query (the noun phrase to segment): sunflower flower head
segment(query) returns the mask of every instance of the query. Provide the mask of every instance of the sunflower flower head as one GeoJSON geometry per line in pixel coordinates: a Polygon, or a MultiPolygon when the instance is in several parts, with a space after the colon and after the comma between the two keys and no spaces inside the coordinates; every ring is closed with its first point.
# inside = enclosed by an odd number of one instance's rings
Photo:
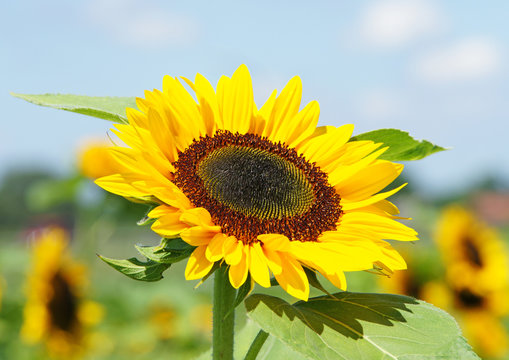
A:
{"type": "Polygon", "coordinates": [[[94,140],[96,141],[88,141],[79,149],[78,158],[78,168],[80,173],[88,178],[95,179],[113,173],[118,170],[115,167],[115,163],[110,155],[108,150],[110,146],[107,142],[94,140]]]}
{"type": "Polygon", "coordinates": [[[175,337],[177,328],[176,323],[177,313],[173,307],[167,304],[158,302],[151,305],[150,308],[150,313],[149,322],[157,336],[161,340],[165,340],[175,337]]]}
{"type": "MultiPolygon", "coordinates": [[[[438,227],[436,239],[446,270],[445,288],[449,291],[450,305],[446,309],[456,314],[466,336],[479,353],[488,357],[499,357],[507,354],[509,347],[509,337],[502,323],[501,318],[509,313],[509,287],[507,275],[508,258],[502,241],[494,230],[477,218],[469,211],[457,205],[452,205],[445,209],[438,227]]],[[[440,297],[436,293],[431,302],[439,301],[440,297]]]]}
{"type": "Polygon", "coordinates": [[[83,354],[85,347],[85,330],[87,326],[96,324],[102,317],[102,307],[96,303],[83,299],[83,290],[86,283],[85,268],[71,259],[67,251],[68,235],[64,229],[56,227],[50,227],[42,230],[35,238],[32,267],[27,280],[27,302],[24,309],[24,321],[21,331],[22,340],[29,344],[44,343],[51,357],[60,358],[76,358],[83,354]]]}
{"type": "Polygon", "coordinates": [[[163,77],[163,90],[145,91],[145,98],[137,98],[138,110],[127,108],[128,123],[117,125],[113,131],[126,145],[111,147],[110,152],[120,170],[95,181],[98,185],[109,191],[127,198],[159,204],[147,215],[155,220],[151,229],[165,238],[181,238],[195,248],[187,263],[185,275],[188,280],[204,278],[218,261],[229,265],[229,279],[234,288],[240,287],[248,278],[262,286],[269,288],[271,276],[292,296],[306,300],[309,294],[309,283],[303,267],[320,272],[341,290],[346,288],[344,272],[377,269],[386,272],[407,268],[404,260],[385,240],[415,241],[417,232],[395,220],[398,210],[387,198],[401,188],[380,192],[402,172],[402,165],[378,159],[388,148],[371,141],[351,141],[353,125],[318,127],[319,105],[314,100],[301,109],[302,84],[299,77],[292,78],[278,96],[275,90],[261,108],[255,104],[250,74],[246,66],[242,64],[231,77],[222,76],[215,88],[199,73],[194,80],[163,77]],[[193,96],[185,89],[184,83],[191,88],[193,96]]]}
{"type": "Polygon", "coordinates": [[[458,205],[454,205],[445,209],[438,227],[436,240],[446,267],[448,281],[456,287],[473,289],[477,292],[482,293],[500,289],[507,288],[508,280],[507,268],[509,264],[503,243],[495,231],[477,218],[471,213],[458,205]]]}

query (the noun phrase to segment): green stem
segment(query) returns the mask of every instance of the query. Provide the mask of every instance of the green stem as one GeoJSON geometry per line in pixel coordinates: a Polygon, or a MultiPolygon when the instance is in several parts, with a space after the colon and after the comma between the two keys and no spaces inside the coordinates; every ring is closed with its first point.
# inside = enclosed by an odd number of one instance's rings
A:
{"type": "Polygon", "coordinates": [[[233,360],[234,325],[234,310],[233,310],[236,292],[230,283],[226,266],[222,266],[214,272],[214,278],[213,313],[213,360],[233,360]]]}
{"type": "Polygon", "coordinates": [[[244,359],[245,360],[255,360],[259,352],[267,339],[269,335],[268,333],[263,331],[264,330],[260,330],[255,338],[252,343],[244,359]]]}

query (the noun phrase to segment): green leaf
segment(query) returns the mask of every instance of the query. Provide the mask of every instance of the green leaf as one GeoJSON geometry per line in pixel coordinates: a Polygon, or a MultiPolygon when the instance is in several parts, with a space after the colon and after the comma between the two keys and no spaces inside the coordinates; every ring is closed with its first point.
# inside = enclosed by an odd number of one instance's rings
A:
{"type": "Polygon", "coordinates": [[[364,140],[370,140],[376,143],[382,143],[390,148],[378,158],[391,161],[399,161],[418,160],[437,152],[443,151],[447,149],[424,140],[417,140],[413,138],[406,132],[396,129],[381,129],[357,135],[351,138],[351,141],[364,140]]]}
{"type": "Polygon", "coordinates": [[[42,94],[36,95],[11,93],[12,96],[19,98],[38,105],[74,112],[103,119],[119,123],[127,123],[126,111],[126,107],[136,108],[135,97],[104,97],[88,96],[65,94],[42,94]]]}
{"type": "Polygon", "coordinates": [[[101,259],[116,270],[133,279],[138,280],[151,282],[153,281],[157,281],[163,278],[162,273],[171,266],[168,264],[163,264],[152,261],[143,262],[135,258],[132,258],[124,260],[111,259],[98,255],[101,259]]]}
{"type": "Polygon", "coordinates": [[[146,257],[148,259],[158,263],[167,264],[172,264],[180,261],[190,256],[195,248],[178,238],[173,239],[163,239],[160,245],[156,246],[145,246],[135,245],[135,246],[139,253],[146,257]]]}
{"type": "Polygon", "coordinates": [[[341,292],[334,294],[334,298],[323,296],[309,299],[306,303],[301,301],[291,305],[279,298],[260,294],[251,295],[245,301],[248,316],[252,319],[264,330],[288,345],[293,349],[312,359],[344,359],[348,360],[367,359],[396,359],[400,360],[421,359],[479,359],[464,339],[455,320],[447,313],[427,303],[403,296],[386,294],[369,294],[341,292]]]}

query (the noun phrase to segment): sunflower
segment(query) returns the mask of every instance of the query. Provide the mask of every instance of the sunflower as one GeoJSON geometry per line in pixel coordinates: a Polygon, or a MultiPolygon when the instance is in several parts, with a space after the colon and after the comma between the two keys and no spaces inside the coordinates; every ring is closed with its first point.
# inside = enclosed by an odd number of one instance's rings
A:
{"type": "Polygon", "coordinates": [[[231,77],[221,76],[216,91],[202,75],[197,74],[194,81],[182,78],[194,93],[194,98],[178,79],[167,76],[163,78],[163,90],[145,91],[145,98],[137,98],[138,110],[127,108],[128,123],[116,125],[113,131],[127,146],[112,146],[111,153],[122,170],[96,180],[97,184],[110,192],[138,201],[153,202],[159,204],[147,215],[155,220],[152,226],[153,231],[166,238],[179,237],[196,248],[188,260],[185,275],[188,280],[204,278],[212,269],[215,262],[225,262],[229,268],[229,279],[234,288],[240,287],[248,277],[263,287],[270,287],[271,272],[281,287],[294,297],[306,300],[309,294],[309,284],[303,266],[321,273],[338,288],[346,289],[344,272],[375,269],[386,272],[407,268],[404,260],[385,240],[417,240],[416,231],[395,220],[398,210],[387,198],[401,188],[380,192],[402,172],[402,165],[378,159],[388,148],[371,141],[350,141],[354,125],[317,127],[320,106],[314,100],[300,110],[302,87],[300,77],[292,78],[278,96],[273,92],[260,109],[254,104],[252,83],[247,67],[242,64],[231,77]]]}
{"type": "MultiPolygon", "coordinates": [[[[500,319],[509,313],[509,287],[507,274],[508,258],[503,244],[496,231],[475,217],[472,213],[457,205],[453,205],[445,209],[439,223],[436,239],[446,270],[446,281],[441,287],[448,290],[449,305],[446,309],[456,314],[466,336],[478,352],[488,357],[497,357],[506,354],[509,347],[509,339],[506,331],[500,319]]],[[[439,301],[441,296],[437,293],[430,293],[430,302],[439,301]]]]}
{"type": "Polygon", "coordinates": [[[501,320],[508,313],[509,293],[506,289],[502,289],[481,292],[472,290],[464,287],[458,287],[447,282],[435,281],[427,284],[427,290],[424,295],[425,300],[438,306],[452,313],[458,321],[467,339],[478,353],[486,357],[500,357],[507,353],[509,346],[509,338],[506,330],[501,320]]]}
{"type": "Polygon", "coordinates": [[[89,178],[94,179],[110,174],[116,171],[115,164],[108,151],[109,147],[110,147],[108,143],[99,141],[89,141],[79,149],[78,158],[78,168],[81,174],[89,178]]]}
{"type": "Polygon", "coordinates": [[[454,205],[445,209],[438,227],[436,240],[444,261],[448,282],[459,288],[475,289],[475,292],[482,294],[488,291],[506,288],[508,283],[507,268],[509,264],[503,244],[494,230],[476,218],[469,212],[460,206],[454,205]]]}
{"type": "Polygon", "coordinates": [[[27,343],[32,344],[44,342],[51,356],[59,358],[73,358],[81,355],[85,346],[84,331],[86,327],[96,323],[101,318],[102,308],[96,303],[82,299],[82,293],[86,280],[83,266],[71,260],[66,251],[68,234],[62,229],[57,227],[44,228],[35,238],[36,242],[33,251],[33,264],[27,280],[28,299],[24,309],[24,321],[21,331],[21,338],[27,343]]]}
{"type": "Polygon", "coordinates": [[[164,303],[156,302],[151,305],[149,311],[150,315],[149,318],[149,322],[154,331],[157,335],[158,339],[163,340],[167,340],[171,338],[175,337],[177,328],[176,325],[176,317],[177,313],[174,308],[170,305],[164,303]]]}
{"type": "Polygon", "coordinates": [[[442,267],[437,263],[435,253],[422,248],[417,252],[418,256],[407,251],[402,251],[410,268],[406,271],[399,271],[389,276],[383,276],[378,278],[378,286],[385,292],[410,296],[429,302],[443,309],[450,308],[452,301],[452,294],[442,281],[443,277],[442,272],[435,273],[429,269],[441,269],[442,267]]]}

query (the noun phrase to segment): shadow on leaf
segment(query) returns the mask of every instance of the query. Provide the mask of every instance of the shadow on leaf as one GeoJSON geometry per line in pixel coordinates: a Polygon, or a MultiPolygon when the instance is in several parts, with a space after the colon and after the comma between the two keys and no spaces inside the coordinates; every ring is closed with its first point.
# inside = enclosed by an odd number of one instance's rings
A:
{"type": "Polygon", "coordinates": [[[318,334],[322,334],[326,326],[347,337],[358,339],[363,337],[364,333],[362,322],[369,322],[390,327],[394,326],[394,322],[406,322],[405,313],[413,313],[407,305],[420,305],[414,298],[404,296],[387,294],[367,294],[343,292],[334,294],[334,298],[323,296],[310,299],[306,302],[300,301],[292,305],[281,299],[267,295],[255,294],[246,299],[245,303],[248,312],[256,311],[262,304],[274,314],[280,317],[286,316],[291,321],[298,317],[305,325],[318,334]]]}

